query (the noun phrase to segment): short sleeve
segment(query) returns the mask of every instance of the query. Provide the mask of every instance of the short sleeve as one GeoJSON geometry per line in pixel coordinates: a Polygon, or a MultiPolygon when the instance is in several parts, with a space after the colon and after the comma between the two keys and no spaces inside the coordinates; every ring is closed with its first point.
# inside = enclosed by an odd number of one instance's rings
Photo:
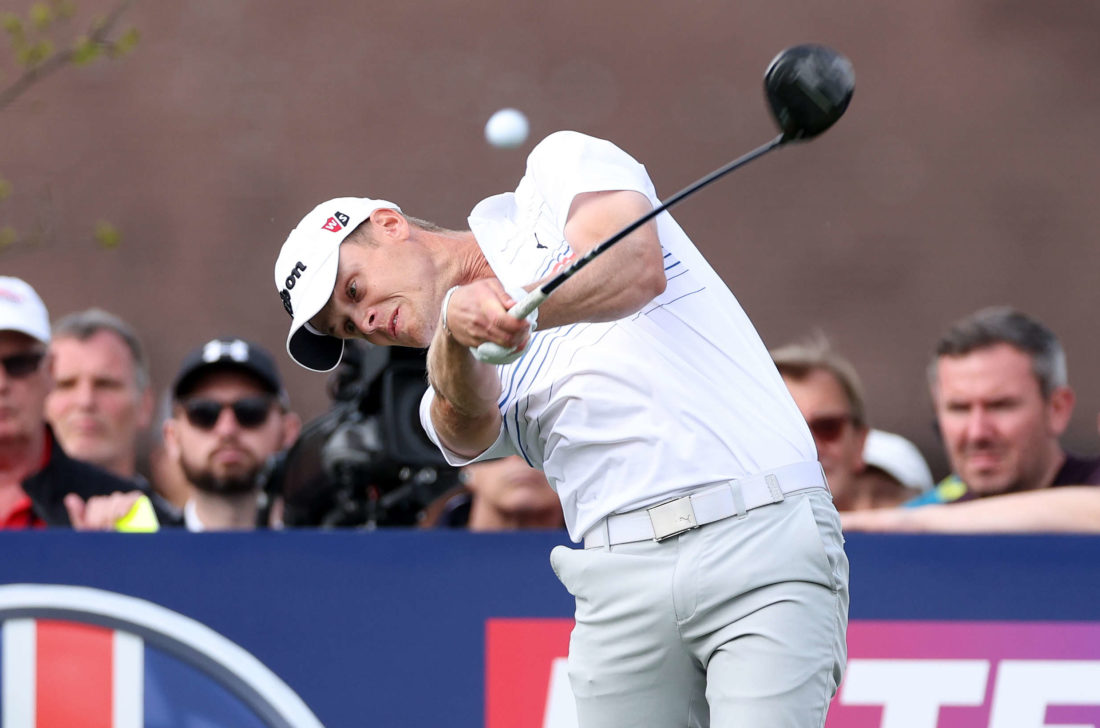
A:
{"type": "Polygon", "coordinates": [[[559,229],[563,229],[574,196],[587,192],[618,190],[632,190],[640,192],[655,200],[655,192],[644,166],[619,147],[608,141],[571,131],[559,131],[546,137],[533,149],[528,158],[525,177],[535,187],[537,194],[549,204],[559,229]]]}
{"type": "Polygon", "coordinates": [[[444,445],[440,441],[431,419],[430,408],[435,396],[434,389],[429,386],[422,397],[419,410],[420,419],[422,426],[429,438],[437,447],[443,455],[447,463],[454,467],[461,467],[474,462],[493,460],[513,455],[519,454],[513,447],[503,426],[495,442],[484,452],[473,458],[467,458],[451,451],[444,445]]]}

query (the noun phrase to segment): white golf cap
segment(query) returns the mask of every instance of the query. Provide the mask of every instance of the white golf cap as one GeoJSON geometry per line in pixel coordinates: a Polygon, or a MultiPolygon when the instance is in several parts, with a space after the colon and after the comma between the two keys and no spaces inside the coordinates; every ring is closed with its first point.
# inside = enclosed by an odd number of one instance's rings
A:
{"type": "Polygon", "coordinates": [[[923,492],[932,488],[934,484],[930,469],[916,445],[900,435],[875,429],[871,429],[868,433],[863,452],[863,459],[866,465],[876,467],[884,471],[904,486],[923,492]]]}
{"type": "Polygon", "coordinates": [[[286,344],[288,353],[293,360],[305,368],[321,372],[331,371],[341,361],[344,345],[343,340],[320,333],[307,323],[326,305],[333,292],[338,270],[340,244],[377,209],[401,210],[397,205],[383,200],[345,197],[332,199],[317,206],[301,220],[283,245],[274,268],[275,285],[284,307],[292,319],[286,344]]]}
{"type": "Polygon", "coordinates": [[[19,331],[47,345],[51,339],[51,331],[48,312],[42,300],[31,286],[19,278],[0,276],[0,331],[19,331]]]}

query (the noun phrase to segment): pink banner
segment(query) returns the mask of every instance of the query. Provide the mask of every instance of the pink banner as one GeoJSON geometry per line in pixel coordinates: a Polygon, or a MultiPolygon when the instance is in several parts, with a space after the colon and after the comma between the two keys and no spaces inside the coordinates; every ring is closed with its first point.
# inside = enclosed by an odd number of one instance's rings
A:
{"type": "Polygon", "coordinates": [[[1038,728],[1064,726],[1079,728],[1100,726],[1100,623],[968,622],[884,622],[860,621],[852,623],[848,632],[849,666],[843,683],[830,711],[827,728],[1038,728]]]}
{"type": "MultiPolygon", "coordinates": [[[[1100,623],[855,621],[848,631],[849,659],[847,674],[829,713],[828,728],[1100,728],[1100,623]]],[[[570,728],[576,725],[563,669],[571,619],[537,620],[488,620],[486,713],[488,726],[570,728]]]]}

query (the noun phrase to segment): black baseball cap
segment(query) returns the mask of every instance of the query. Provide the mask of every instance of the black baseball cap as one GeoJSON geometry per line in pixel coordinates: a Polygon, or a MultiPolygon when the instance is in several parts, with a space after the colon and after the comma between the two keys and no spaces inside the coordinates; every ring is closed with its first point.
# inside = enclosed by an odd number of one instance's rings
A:
{"type": "Polygon", "coordinates": [[[235,370],[243,372],[254,378],[264,389],[281,398],[286,398],[281,378],[272,356],[262,347],[255,343],[238,338],[221,338],[208,341],[185,356],[172,388],[173,397],[178,400],[190,393],[202,376],[213,371],[235,370]]]}

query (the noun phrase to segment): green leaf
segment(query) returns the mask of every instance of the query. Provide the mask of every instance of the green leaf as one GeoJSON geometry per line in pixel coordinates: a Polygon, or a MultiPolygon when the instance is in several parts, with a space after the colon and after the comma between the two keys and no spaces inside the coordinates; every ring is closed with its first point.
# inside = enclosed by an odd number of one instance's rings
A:
{"type": "Polygon", "coordinates": [[[104,221],[100,221],[96,223],[94,235],[96,241],[102,247],[106,249],[115,249],[121,244],[121,234],[116,227],[109,223],[104,221]]]}
{"type": "Polygon", "coordinates": [[[92,41],[87,37],[79,37],[73,47],[72,64],[79,66],[88,65],[102,54],[102,47],[92,41]]]}
{"type": "Polygon", "coordinates": [[[7,180],[3,178],[0,178],[0,201],[2,201],[9,197],[13,189],[12,184],[7,180]]]}
{"type": "Polygon", "coordinates": [[[10,226],[6,226],[0,229],[0,250],[9,247],[17,241],[18,237],[16,230],[10,226]]]}
{"type": "Polygon", "coordinates": [[[107,52],[111,58],[120,58],[125,56],[132,52],[140,39],[140,34],[136,28],[131,28],[111,44],[107,52]]]}
{"type": "Polygon", "coordinates": [[[17,53],[17,60],[26,67],[34,67],[39,65],[52,55],[54,51],[53,43],[47,39],[43,39],[32,45],[20,49],[17,53]]]}
{"type": "Polygon", "coordinates": [[[47,30],[55,19],[54,9],[44,2],[36,2],[30,7],[29,14],[29,19],[31,23],[37,30],[42,31],[47,30]]]}
{"type": "Polygon", "coordinates": [[[135,27],[131,27],[119,38],[116,44],[124,53],[128,53],[136,47],[140,40],[140,31],[135,27]]]}
{"type": "Polygon", "coordinates": [[[21,18],[13,13],[5,12],[0,15],[0,26],[15,39],[20,38],[24,35],[24,31],[23,22],[21,18]]]}

